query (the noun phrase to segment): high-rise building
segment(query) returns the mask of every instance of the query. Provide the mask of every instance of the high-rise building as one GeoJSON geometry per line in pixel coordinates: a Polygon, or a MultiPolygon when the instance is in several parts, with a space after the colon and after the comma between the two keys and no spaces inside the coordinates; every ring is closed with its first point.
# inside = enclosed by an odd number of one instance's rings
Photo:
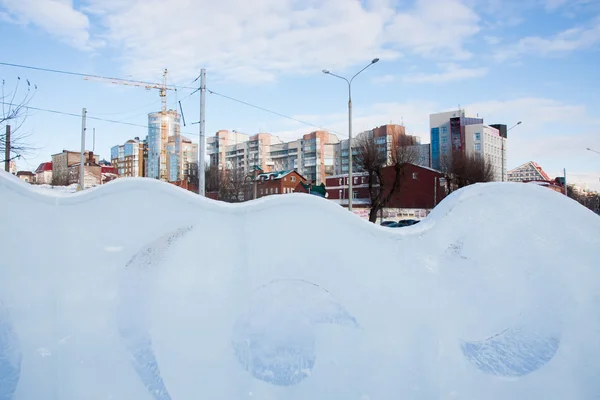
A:
{"type": "Polygon", "coordinates": [[[136,137],[135,139],[129,140],[122,145],[116,145],[111,148],[111,165],[116,169],[119,176],[122,177],[144,177],[146,174],[146,165],[147,161],[144,156],[147,151],[147,142],[136,137]]]}
{"type": "Polygon", "coordinates": [[[499,124],[495,125],[486,125],[481,117],[468,114],[464,109],[440,113],[430,115],[431,153],[431,165],[433,169],[442,170],[450,166],[453,155],[459,153],[466,156],[479,155],[492,166],[494,174],[494,180],[501,181],[505,179],[506,171],[506,144],[507,132],[506,125],[499,124]]]}
{"type": "MultiPolygon", "coordinates": [[[[375,143],[381,152],[387,155],[387,164],[390,165],[392,161],[392,148],[397,145],[400,137],[407,138],[401,143],[414,149],[416,158],[413,163],[427,167],[430,167],[429,156],[429,145],[420,145],[420,138],[416,136],[406,135],[404,125],[389,124],[359,133],[352,141],[354,158],[357,154],[357,147],[361,140],[368,138],[374,138],[375,143]]],[[[348,139],[344,139],[335,148],[335,175],[341,175],[348,174],[348,162],[349,158],[348,139]]],[[[358,164],[354,161],[353,166],[353,173],[362,171],[358,164]]]]}
{"type": "Polygon", "coordinates": [[[209,156],[209,165],[217,167],[221,170],[241,167],[245,168],[248,148],[249,135],[234,131],[220,130],[212,137],[207,138],[207,152],[209,156]]]}
{"type": "Polygon", "coordinates": [[[168,182],[177,182],[188,181],[191,168],[190,169],[190,164],[197,164],[198,158],[198,145],[191,142],[191,140],[181,135],[176,135],[168,138],[167,149],[167,164],[168,182]]]}
{"type": "Polygon", "coordinates": [[[255,166],[259,167],[264,171],[268,171],[272,170],[274,163],[270,156],[272,146],[283,143],[279,138],[268,133],[258,133],[252,136],[234,131],[220,130],[215,136],[207,139],[207,146],[209,158],[209,162],[211,166],[217,166],[220,170],[229,169],[240,169],[246,174],[250,173],[251,169],[255,166]]]}
{"type": "Polygon", "coordinates": [[[149,113],[148,118],[148,133],[147,140],[148,148],[147,177],[169,181],[169,161],[167,155],[167,146],[169,137],[180,135],[180,117],[177,111],[173,110],[169,110],[164,113],[162,112],[149,113]]]}
{"type": "Polygon", "coordinates": [[[279,138],[268,133],[260,133],[250,136],[239,133],[220,130],[214,137],[208,138],[207,143],[210,165],[223,169],[241,168],[245,174],[250,174],[255,166],[260,167],[263,171],[268,172],[275,170],[294,170],[313,183],[320,184],[325,182],[325,177],[334,174],[334,158],[335,150],[333,146],[340,142],[335,135],[325,131],[315,131],[305,135],[300,139],[289,142],[283,142],[279,138]]]}

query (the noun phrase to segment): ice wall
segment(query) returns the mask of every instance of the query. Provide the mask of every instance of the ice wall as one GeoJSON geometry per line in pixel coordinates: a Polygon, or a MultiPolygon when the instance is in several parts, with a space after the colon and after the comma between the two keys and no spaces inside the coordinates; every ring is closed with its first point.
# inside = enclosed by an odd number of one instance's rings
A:
{"type": "Polygon", "coordinates": [[[449,196],[422,224],[400,229],[383,228],[365,222],[326,200],[304,195],[275,196],[242,205],[220,204],[156,181],[123,179],[83,193],[47,195],[0,173],[0,373],[0,400],[85,400],[108,399],[149,400],[190,399],[341,400],[412,399],[600,399],[600,218],[566,197],[532,184],[478,184],[449,196]]]}

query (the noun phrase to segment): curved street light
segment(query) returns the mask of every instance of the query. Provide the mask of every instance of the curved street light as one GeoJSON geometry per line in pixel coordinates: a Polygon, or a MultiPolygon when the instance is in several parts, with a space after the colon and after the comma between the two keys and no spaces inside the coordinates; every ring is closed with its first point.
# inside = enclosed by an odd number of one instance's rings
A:
{"type": "Polygon", "coordinates": [[[323,73],[344,80],[348,85],[348,148],[349,152],[348,171],[348,194],[348,207],[349,211],[352,211],[353,188],[352,185],[352,165],[353,161],[352,146],[352,111],[351,88],[352,81],[361,73],[369,67],[379,61],[379,58],[374,58],[370,63],[355,74],[349,79],[333,73],[326,69],[321,70],[323,73]]]}
{"type": "MultiPolygon", "coordinates": [[[[506,181],[505,180],[505,140],[503,140],[502,143],[502,182],[506,181]]],[[[518,121],[516,124],[511,127],[507,129],[507,132],[518,126],[522,124],[522,121],[518,121]]]]}
{"type": "Polygon", "coordinates": [[[591,148],[587,148],[587,150],[595,153],[600,154],[600,152],[592,149],[591,148]]]}

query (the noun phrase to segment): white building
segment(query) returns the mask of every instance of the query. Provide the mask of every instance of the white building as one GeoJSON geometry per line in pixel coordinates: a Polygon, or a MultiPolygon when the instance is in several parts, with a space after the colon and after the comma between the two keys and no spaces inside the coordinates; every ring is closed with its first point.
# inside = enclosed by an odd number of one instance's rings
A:
{"type": "Polygon", "coordinates": [[[494,172],[494,180],[499,181],[506,180],[506,146],[507,130],[506,125],[499,124],[495,125],[486,125],[481,117],[469,113],[465,110],[461,109],[430,115],[431,155],[431,167],[437,170],[443,169],[445,165],[451,162],[452,156],[456,151],[469,156],[475,154],[479,154],[492,165],[494,172]]]}
{"type": "Polygon", "coordinates": [[[511,170],[507,172],[508,181],[513,182],[541,181],[550,181],[551,179],[543,169],[536,162],[530,161],[516,168],[511,170]]]}

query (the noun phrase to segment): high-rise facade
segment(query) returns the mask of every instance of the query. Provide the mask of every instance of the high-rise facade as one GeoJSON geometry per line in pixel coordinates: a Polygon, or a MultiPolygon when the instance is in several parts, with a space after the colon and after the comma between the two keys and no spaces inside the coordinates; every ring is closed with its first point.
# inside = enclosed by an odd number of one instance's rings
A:
{"type": "Polygon", "coordinates": [[[492,165],[495,181],[502,181],[506,176],[506,146],[507,132],[506,125],[499,124],[495,125],[486,125],[481,117],[468,114],[464,109],[457,110],[430,115],[430,129],[431,167],[437,170],[442,170],[450,166],[454,154],[461,154],[469,156],[474,155],[479,155],[487,162],[492,165]]]}
{"type": "Polygon", "coordinates": [[[168,142],[170,137],[180,135],[180,117],[176,110],[167,110],[169,111],[150,113],[148,116],[148,135],[147,139],[148,147],[147,177],[169,181],[169,162],[167,154],[167,150],[168,142]]]}
{"type": "MultiPolygon", "coordinates": [[[[387,164],[390,165],[392,161],[392,149],[400,143],[414,149],[415,161],[412,163],[426,167],[430,167],[429,152],[429,144],[424,145],[420,144],[420,138],[416,136],[406,135],[405,126],[393,124],[389,124],[359,133],[353,140],[353,154],[355,158],[357,154],[357,147],[361,140],[368,138],[373,138],[376,145],[381,153],[386,154],[387,164]],[[406,138],[400,142],[400,138],[406,138]]],[[[335,175],[341,175],[348,174],[348,165],[349,155],[348,140],[345,139],[335,146],[335,175]]],[[[353,172],[362,172],[360,167],[355,161],[353,164],[353,172]]]]}
{"type": "Polygon", "coordinates": [[[259,133],[251,136],[239,133],[221,130],[214,137],[208,138],[207,143],[208,153],[211,166],[218,166],[219,170],[240,168],[245,174],[250,174],[254,167],[258,165],[264,172],[287,170],[294,170],[312,182],[318,184],[325,182],[325,177],[334,174],[334,158],[335,150],[333,146],[339,143],[339,139],[335,135],[325,131],[315,131],[305,135],[300,139],[289,142],[283,142],[279,138],[268,133],[259,133]]]}
{"type": "Polygon", "coordinates": [[[129,140],[122,145],[116,145],[111,148],[111,165],[116,168],[117,172],[120,177],[144,177],[146,174],[146,161],[144,156],[147,149],[147,144],[145,140],[140,140],[138,136],[135,139],[129,140]]]}
{"type": "Polygon", "coordinates": [[[191,140],[181,135],[169,136],[166,148],[167,148],[167,173],[169,182],[178,182],[187,181],[191,170],[190,165],[196,163],[198,159],[198,145],[191,142],[191,140]]]}

